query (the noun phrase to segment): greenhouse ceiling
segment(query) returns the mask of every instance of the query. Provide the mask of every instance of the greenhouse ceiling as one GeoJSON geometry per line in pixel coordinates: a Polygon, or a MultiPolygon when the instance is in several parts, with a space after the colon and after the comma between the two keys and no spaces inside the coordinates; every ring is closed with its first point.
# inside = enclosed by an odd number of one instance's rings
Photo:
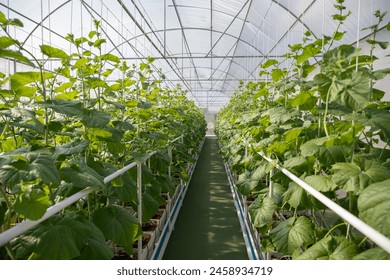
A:
{"type": "MultiPolygon", "coordinates": [[[[137,64],[149,57],[155,57],[154,67],[162,70],[166,77],[166,82],[170,87],[179,84],[188,91],[188,97],[196,101],[198,105],[210,111],[216,111],[227,103],[241,81],[259,80],[259,65],[271,57],[289,65],[283,55],[288,51],[288,46],[301,42],[304,33],[309,30],[314,38],[320,38],[333,33],[337,24],[331,17],[337,12],[334,7],[335,1],[325,0],[124,0],[0,0],[0,10],[9,18],[19,18],[24,24],[24,28],[16,27],[12,34],[33,51],[39,54],[39,44],[49,44],[72,52],[72,45],[64,38],[69,32],[77,36],[87,36],[88,32],[93,29],[93,20],[99,20],[107,42],[104,47],[104,52],[110,52],[131,63],[137,64]]],[[[363,28],[373,24],[375,10],[390,11],[390,0],[348,0],[344,2],[351,14],[342,28],[348,32],[340,43],[355,44],[362,38],[369,36],[370,31],[363,28]]],[[[383,22],[389,22],[389,14],[383,22]]]]}

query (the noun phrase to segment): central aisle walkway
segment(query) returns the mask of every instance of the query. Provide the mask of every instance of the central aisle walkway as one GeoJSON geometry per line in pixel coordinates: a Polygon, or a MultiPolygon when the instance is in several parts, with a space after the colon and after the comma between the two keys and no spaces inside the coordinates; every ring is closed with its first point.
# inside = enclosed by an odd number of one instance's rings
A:
{"type": "Polygon", "coordinates": [[[221,156],[218,153],[218,146],[216,138],[212,136],[207,136],[202,151],[200,155],[182,207],[177,218],[174,231],[172,233],[164,255],[163,259],[188,260],[197,259],[201,260],[248,259],[245,245],[241,231],[239,222],[231,193],[229,184],[221,156]]]}

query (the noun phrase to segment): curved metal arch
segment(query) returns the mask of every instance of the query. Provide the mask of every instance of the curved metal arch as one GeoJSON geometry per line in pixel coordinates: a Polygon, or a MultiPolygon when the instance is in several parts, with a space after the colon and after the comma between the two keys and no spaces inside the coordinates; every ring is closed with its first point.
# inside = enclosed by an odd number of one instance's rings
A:
{"type": "MultiPolygon", "coordinates": [[[[221,74],[226,74],[226,76],[230,76],[235,80],[240,81],[240,79],[231,74],[226,72],[226,71],[221,70],[217,70],[217,71],[223,73],[221,74]]],[[[193,81],[197,81],[199,80],[195,78],[193,79],[185,79],[190,82],[193,81]]],[[[208,67],[199,67],[197,68],[204,69],[211,69],[208,67]]],[[[190,69],[193,67],[183,67],[183,69],[190,69]]],[[[171,70],[164,73],[167,74],[173,71],[171,70]]],[[[212,78],[211,80],[210,78],[209,82],[213,82],[212,78]]],[[[223,85],[227,84],[224,81],[223,85]]],[[[168,81],[169,81],[169,78],[165,79],[168,81]]],[[[204,89],[207,90],[209,89],[204,89]]]]}
{"type": "MultiPolygon", "coordinates": [[[[201,7],[188,5],[175,5],[179,8],[183,8],[198,9],[209,11],[210,11],[210,8],[201,7]]],[[[236,16],[222,11],[221,10],[213,9],[213,12],[216,12],[230,17],[239,19],[239,20],[243,21],[245,20],[238,17],[234,17],[236,16]]]]}
{"type": "MultiPolygon", "coordinates": [[[[308,30],[313,34],[314,38],[317,39],[317,37],[308,26],[305,22],[301,19],[304,13],[309,9],[310,9],[313,4],[314,4],[315,0],[310,3],[302,14],[298,16],[296,15],[290,10],[285,6],[284,5],[279,3],[279,1],[273,0],[271,0],[271,1],[279,6],[286,11],[292,16],[295,18],[295,22],[299,22],[308,30]]],[[[294,24],[292,26],[296,24],[294,22],[294,24]]]]}
{"type": "MultiPolygon", "coordinates": [[[[118,47],[130,41],[146,35],[151,35],[149,34],[164,32],[164,30],[165,29],[158,29],[160,30],[156,30],[137,35],[137,36],[132,37],[118,45],[117,44],[118,47]]],[[[265,56],[265,54],[260,50],[246,41],[241,38],[240,38],[228,33],[226,33],[223,35],[226,35],[235,39],[249,46],[262,55],[265,56]]],[[[182,28],[174,28],[166,29],[165,31],[175,31],[190,30],[194,30],[209,31],[211,30],[207,28],[189,27],[184,27],[182,28]]],[[[213,30],[211,31],[220,34],[224,34],[223,33],[222,31],[213,30]]]]}
{"type": "MultiPolygon", "coordinates": [[[[39,27],[39,26],[43,26],[43,22],[51,16],[56,12],[65,6],[69,3],[73,1],[71,0],[67,0],[49,13],[44,17],[43,17],[41,21],[36,23],[36,25],[31,31],[22,43],[22,46],[24,46],[24,45],[27,41],[32,35],[39,27]]],[[[52,32],[52,30],[49,31],[52,32]]]]}
{"type": "MultiPolygon", "coordinates": [[[[234,57],[230,58],[222,57],[218,57],[218,59],[225,60],[223,59],[229,60],[230,63],[234,63],[234,64],[239,66],[241,68],[251,76],[254,78],[256,78],[249,70],[245,68],[240,64],[237,62],[233,60],[235,59],[234,57]]],[[[201,55],[204,53],[191,53],[194,55],[201,55]]],[[[218,67],[214,68],[208,67],[208,69],[218,70],[218,67]]],[[[182,54],[180,53],[174,53],[170,55],[180,55],[182,54]]],[[[214,57],[212,57],[205,57],[201,59],[210,59],[214,57]]],[[[174,59],[177,57],[171,56],[170,57],[170,59],[174,59]]],[[[176,58],[179,59],[179,60],[184,58],[176,58]]],[[[200,68],[199,66],[198,68],[200,68]]],[[[188,58],[189,60],[189,57],[188,58]]]]}
{"type": "MultiPolygon", "coordinates": [[[[305,9],[302,14],[298,16],[291,12],[288,8],[281,4],[276,2],[276,0],[270,0],[285,10],[295,18],[295,20],[293,24],[290,27],[281,37],[276,43],[269,51],[267,55],[260,61],[258,65],[260,65],[264,60],[264,59],[268,57],[268,54],[272,52],[280,42],[281,42],[296,23],[299,22],[308,30],[313,34],[314,38],[317,39],[319,38],[311,31],[311,30],[301,19],[304,14],[311,8],[316,1],[317,0],[312,0],[308,6],[305,9]]],[[[315,56],[314,59],[318,62],[317,58],[315,56]]],[[[252,72],[253,73],[255,70],[252,72]]]]}
{"type": "MultiPolygon", "coordinates": [[[[231,74],[230,75],[227,71],[221,70],[217,68],[214,69],[214,68],[203,66],[198,66],[195,68],[202,69],[211,69],[215,72],[223,73],[229,75],[234,79],[237,79],[239,81],[240,79],[231,74]]],[[[236,62],[234,62],[234,63],[242,68],[249,74],[250,74],[250,71],[244,68],[239,64],[236,62]]],[[[182,67],[182,69],[193,69],[193,67],[182,67]]],[[[211,77],[210,82],[214,81],[213,80],[211,77]]],[[[164,73],[167,73],[172,72],[172,70],[170,71],[164,73]]],[[[192,80],[196,80],[198,79],[194,79],[192,80]]]]}

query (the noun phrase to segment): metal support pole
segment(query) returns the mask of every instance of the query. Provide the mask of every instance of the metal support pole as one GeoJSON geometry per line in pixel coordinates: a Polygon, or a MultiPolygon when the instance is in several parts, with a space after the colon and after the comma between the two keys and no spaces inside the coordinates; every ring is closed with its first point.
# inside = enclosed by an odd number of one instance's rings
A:
{"type": "MultiPolygon", "coordinates": [[[[141,227],[142,225],[142,164],[141,162],[137,162],[137,181],[138,201],[138,221],[141,227]]],[[[138,239],[138,259],[141,259],[142,251],[142,237],[138,239]]]]}

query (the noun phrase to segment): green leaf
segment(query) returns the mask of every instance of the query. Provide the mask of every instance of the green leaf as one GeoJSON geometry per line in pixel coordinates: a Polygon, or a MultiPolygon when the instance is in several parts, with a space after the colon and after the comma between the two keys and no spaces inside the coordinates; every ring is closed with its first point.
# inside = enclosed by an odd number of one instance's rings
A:
{"type": "Polygon", "coordinates": [[[0,11],[0,23],[5,24],[7,23],[7,19],[3,12],[0,11]]]}
{"type": "Polygon", "coordinates": [[[272,79],[275,82],[277,82],[284,78],[287,74],[287,72],[277,68],[273,68],[271,73],[272,79]]]}
{"type": "Polygon", "coordinates": [[[101,56],[100,57],[101,60],[105,60],[117,63],[120,63],[120,59],[116,56],[112,54],[105,54],[101,56]]]}
{"type": "Polygon", "coordinates": [[[262,227],[272,222],[272,218],[274,213],[277,209],[277,206],[273,198],[267,197],[263,198],[259,195],[251,204],[248,208],[254,226],[258,228],[262,227]]]}
{"type": "Polygon", "coordinates": [[[308,92],[302,92],[295,96],[291,103],[291,106],[295,107],[298,106],[302,110],[311,110],[315,105],[318,99],[308,92]]]}
{"type": "Polygon", "coordinates": [[[79,188],[93,187],[97,188],[98,187],[104,187],[103,179],[101,175],[99,174],[93,169],[84,163],[81,163],[77,168],[76,166],[70,167],[65,167],[60,170],[60,174],[62,179],[67,182],[71,183],[75,186],[79,188]]]}
{"type": "Polygon", "coordinates": [[[153,105],[154,104],[149,102],[145,102],[141,101],[143,102],[139,102],[137,106],[139,108],[144,109],[148,109],[152,107],[153,105]]]}
{"type": "Polygon", "coordinates": [[[17,44],[17,41],[7,36],[1,36],[0,39],[0,47],[1,49],[5,49],[9,47],[10,46],[17,44]]]}
{"type": "Polygon", "coordinates": [[[326,192],[335,190],[337,187],[337,186],[332,180],[330,176],[322,175],[313,175],[305,177],[304,181],[317,190],[321,192],[326,192]]]}
{"type": "Polygon", "coordinates": [[[308,249],[301,255],[296,258],[298,260],[349,260],[353,258],[358,252],[358,248],[356,244],[342,236],[333,237],[331,236],[327,236],[316,243],[308,249]]]}
{"type": "Polygon", "coordinates": [[[278,252],[288,255],[292,255],[295,250],[305,249],[314,242],[314,226],[312,222],[306,217],[292,217],[282,222],[270,232],[270,236],[278,252]]]}
{"type": "Polygon", "coordinates": [[[14,204],[14,209],[18,214],[22,215],[27,218],[33,220],[37,220],[43,216],[50,205],[49,197],[44,191],[37,189],[30,189],[30,190],[22,193],[18,196],[14,204]]]}
{"type": "Polygon", "coordinates": [[[131,248],[133,243],[139,238],[140,230],[140,226],[137,222],[136,218],[129,212],[123,208],[115,205],[109,205],[109,206],[102,208],[96,210],[93,215],[93,221],[98,228],[102,231],[106,239],[114,241],[117,245],[125,247],[129,251],[131,252],[131,248]]]}
{"type": "Polygon", "coordinates": [[[372,184],[362,191],[361,195],[359,196],[358,201],[359,217],[373,227],[385,235],[390,238],[390,217],[389,213],[390,209],[390,179],[384,181],[372,184]]]}
{"type": "Polygon", "coordinates": [[[236,187],[239,192],[244,195],[249,195],[254,188],[258,185],[258,180],[251,179],[250,173],[249,171],[245,171],[247,172],[241,174],[238,178],[238,182],[236,183],[236,187]]]}
{"type": "Polygon", "coordinates": [[[52,158],[56,158],[61,155],[77,155],[81,154],[86,151],[89,145],[89,141],[85,140],[75,140],[75,141],[67,143],[63,145],[59,146],[56,147],[52,158]]]}
{"type": "Polygon", "coordinates": [[[91,40],[97,33],[97,31],[90,31],[88,35],[88,36],[91,40]]]}
{"type": "Polygon", "coordinates": [[[390,260],[390,254],[385,251],[381,248],[380,247],[376,247],[367,250],[353,257],[353,260],[390,260]]]}
{"type": "Polygon", "coordinates": [[[108,246],[105,238],[103,234],[96,226],[96,225],[89,221],[83,221],[90,228],[88,237],[81,248],[80,252],[80,256],[75,259],[82,260],[108,260],[112,259],[113,255],[112,249],[108,246]]]}
{"type": "Polygon", "coordinates": [[[9,19],[8,22],[9,25],[20,27],[24,27],[24,25],[20,20],[15,18],[16,19],[9,19]]]}
{"type": "Polygon", "coordinates": [[[50,58],[51,58],[70,59],[69,55],[64,52],[63,50],[53,47],[49,45],[41,45],[40,47],[42,53],[50,58]]]}
{"type": "Polygon", "coordinates": [[[81,116],[81,120],[85,126],[93,128],[101,128],[108,124],[109,123],[111,118],[111,113],[95,110],[94,109],[90,110],[84,109],[83,111],[83,115],[81,116]]]}
{"type": "Polygon", "coordinates": [[[369,103],[370,96],[369,77],[362,72],[353,72],[351,80],[350,78],[343,80],[339,79],[334,82],[331,87],[330,92],[330,102],[336,102],[340,104],[344,105],[348,108],[354,111],[358,111],[364,109],[369,103]]]}
{"type": "Polygon", "coordinates": [[[144,191],[142,195],[142,223],[146,223],[147,221],[153,217],[158,210],[160,205],[162,205],[164,201],[162,197],[158,198],[158,196],[152,194],[147,191],[144,191]]]}
{"type": "Polygon", "coordinates": [[[60,179],[59,174],[55,165],[53,159],[50,154],[45,151],[41,151],[37,151],[31,152],[22,155],[23,159],[14,160],[8,164],[2,165],[0,168],[0,180],[3,184],[10,185],[14,185],[19,183],[23,181],[32,181],[36,179],[42,179],[43,182],[47,184],[53,184],[58,186],[60,183],[60,179]]]}
{"type": "Polygon", "coordinates": [[[368,160],[364,162],[363,169],[354,163],[337,163],[333,165],[331,170],[333,173],[332,180],[338,185],[342,187],[346,192],[351,191],[357,194],[359,194],[369,185],[373,183],[382,181],[388,179],[390,175],[387,168],[377,162],[368,160]]]}
{"type": "Polygon", "coordinates": [[[337,31],[337,32],[334,33],[334,40],[339,41],[343,38],[346,33],[346,31],[342,32],[337,31]]]}
{"type": "MultiPolygon", "coordinates": [[[[31,72],[17,72],[11,76],[10,80],[11,82],[11,88],[12,90],[16,90],[29,84],[34,83],[41,83],[41,75],[39,72],[35,72],[29,71],[31,72]]],[[[49,72],[43,72],[43,78],[46,80],[54,77],[54,74],[49,72]]]]}
{"type": "Polygon", "coordinates": [[[316,55],[321,52],[322,46],[322,39],[317,39],[317,40],[310,44],[309,44],[304,47],[303,48],[302,53],[296,57],[297,64],[301,64],[306,61],[310,58],[314,57],[316,55]]]}
{"type": "Polygon", "coordinates": [[[99,39],[95,41],[93,45],[94,45],[94,47],[100,48],[103,43],[106,43],[106,39],[99,39]]]}
{"type": "Polygon", "coordinates": [[[390,122],[390,112],[387,110],[371,108],[367,108],[365,111],[365,116],[366,118],[361,120],[363,125],[368,126],[370,126],[372,131],[374,131],[378,130],[382,131],[386,138],[390,140],[390,126],[388,125],[390,122]]]}
{"type": "Polygon", "coordinates": [[[94,77],[90,77],[86,79],[86,83],[92,88],[94,89],[98,87],[108,88],[108,86],[106,82],[101,79],[94,77]]]}
{"type": "Polygon", "coordinates": [[[389,44],[389,42],[387,41],[381,41],[373,40],[369,39],[368,41],[367,39],[367,43],[368,43],[372,45],[378,44],[382,49],[387,49],[387,48],[389,44]]]}
{"type": "Polygon", "coordinates": [[[83,113],[83,105],[81,101],[64,100],[60,99],[51,99],[53,100],[48,100],[44,103],[46,107],[53,109],[55,112],[69,116],[81,116],[83,113]]]}
{"type": "Polygon", "coordinates": [[[270,59],[268,60],[260,66],[263,68],[269,68],[269,67],[274,65],[278,63],[278,61],[274,59],[270,59]]]}
{"type": "Polygon", "coordinates": [[[80,255],[79,249],[78,249],[74,238],[72,229],[66,225],[58,223],[59,224],[46,224],[46,226],[41,225],[38,229],[40,234],[33,234],[37,235],[38,243],[34,251],[39,255],[34,258],[42,259],[51,260],[67,260],[72,259],[80,255]]]}
{"type": "Polygon", "coordinates": [[[0,47],[0,59],[1,57],[14,59],[18,61],[26,64],[30,66],[35,67],[35,66],[28,58],[24,56],[21,52],[12,50],[5,49],[1,49],[0,47]]]}
{"type": "Polygon", "coordinates": [[[283,194],[284,200],[285,202],[289,203],[290,206],[296,209],[303,209],[311,206],[309,201],[308,196],[305,190],[294,182],[290,182],[287,191],[283,194]]]}

